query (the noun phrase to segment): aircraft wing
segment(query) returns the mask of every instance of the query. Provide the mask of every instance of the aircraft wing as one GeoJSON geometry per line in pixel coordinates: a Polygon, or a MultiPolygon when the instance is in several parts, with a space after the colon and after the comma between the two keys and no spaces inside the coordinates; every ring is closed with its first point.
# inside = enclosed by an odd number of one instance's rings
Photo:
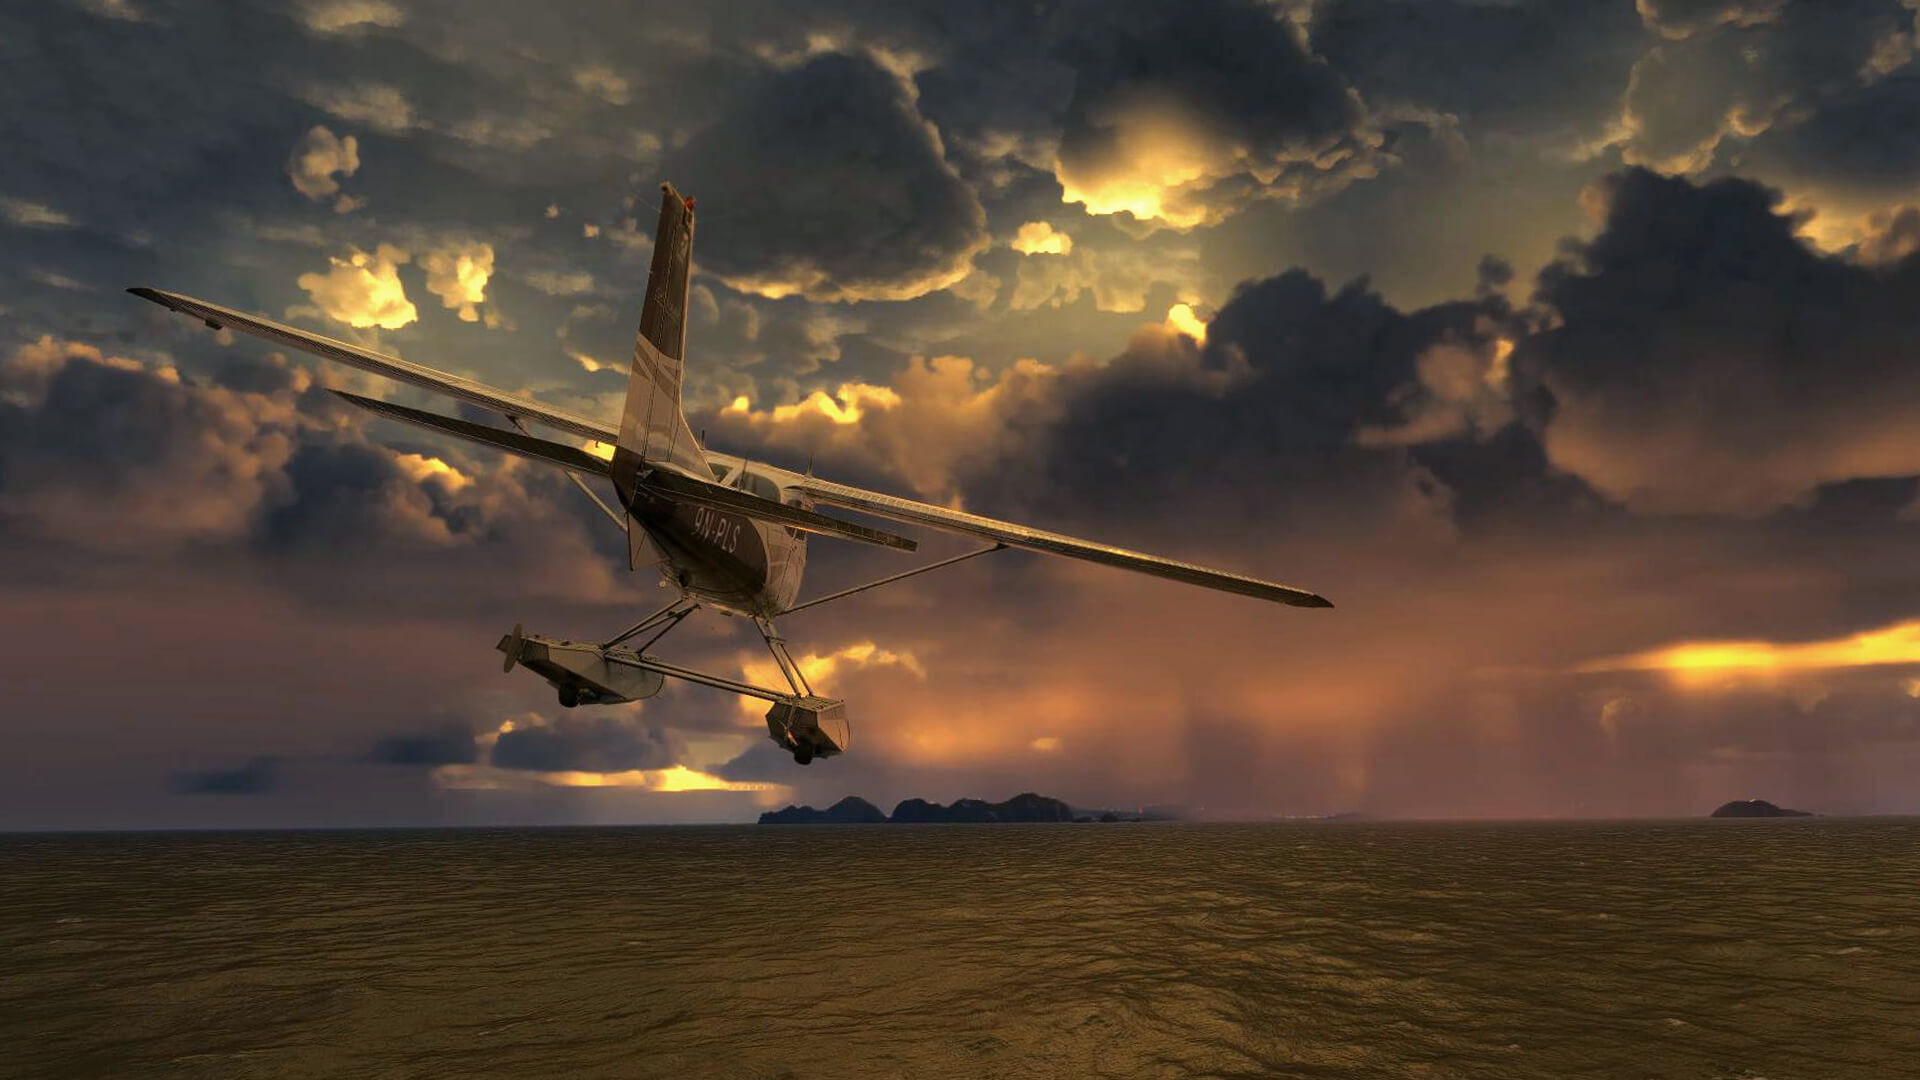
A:
{"type": "MultiPolygon", "coordinates": [[[[737,513],[803,531],[908,551],[917,550],[916,541],[795,506],[789,506],[665,469],[651,469],[641,475],[638,485],[642,490],[673,501],[737,513]]],[[[574,447],[337,390],[331,392],[348,402],[381,416],[447,434],[585,475],[611,476],[610,462],[574,447]]]]}
{"type": "Polygon", "coordinates": [[[817,502],[893,520],[981,538],[1010,546],[1139,572],[1180,582],[1299,607],[1331,608],[1331,602],[1309,591],[1149,554],[1142,553],[810,477],[790,473],[788,483],[817,502]]]}
{"type": "Polygon", "coordinates": [[[127,291],[167,308],[196,318],[217,329],[229,327],[275,343],[448,395],[503,414],[535,421],[576,435],[610,444],[618,439],[618,430],[607,424],[414,363],[187,296],[139,286],[127,291]]]}

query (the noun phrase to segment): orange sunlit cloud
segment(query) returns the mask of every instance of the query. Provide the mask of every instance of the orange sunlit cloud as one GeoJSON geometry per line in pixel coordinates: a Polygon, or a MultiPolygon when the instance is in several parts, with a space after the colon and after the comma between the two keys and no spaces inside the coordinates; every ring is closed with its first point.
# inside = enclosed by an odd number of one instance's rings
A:
{"type": "Polygon", "coordinates": [[[1759,640],[1684,642],[1634,654],[1591,661],[1576,667],[1577,672],[1664,671],[1686,684],[1697,684],[1739,674],[1774,676],[1795,672],[1896,664],[1920,664],[1920,620],[1908,620],[1886,627],[1824,641],[1777,643],[1759,640]]]}
{"type": "MultiPolygon", "coordinates": [[[[824,655],[811,652],[793,657],[802,675],[809,684],[821,690],[831,684],[843,665],[854,670],[872,667],[900,667],[923,681],[926,676],[925,668],[911,652],[887,650],[870,641],[861,641],[824,655]]],[[[762,686],[780,687],[785,683],[779,667],[771,658],[742,657],[741,664],[745,680],[762,686]]],[[[739,699],[740,707],[757,721],[767,708],[764,702],[756,698],[743,697],[739,699]]]]}
{"type": "Polygon", "coordinates": [[[1198,316],[1190,304],[1182,302],[1172,305],[1166,317],[1165,324],[1170,330],[1190,336],[1198,343],[1204,344],[1207,336],[1207,323],[1198,316]]]}
{"type": "Polygon", "coordinates": [[[890,409],[899,404],[901,399],[898,392],[889,387],[862,383],[845,383],[840,386],[836,396],[817,390],[798,403],[776,406],[764,412],[754,412],[748,396],[738,395],[723,412],[756,417],[766,417],[777,423],[786,423],[811,415],[822,416],[837,424],[857,424],[868,408],[890,409]]]}
{"type": "Polygon", "coordinates": [[[1190,205],[1175,198],[1182,187],[1231,170],[1234,154],[1205,132],[1185,110],[1171,103],[1142,104],[1114,118],[1113,148],[1109,158],[1096,167],[1064,161],[1056,162],[1056,175],[1061,183],[1063,204],[1080,203],[1092,215],[1129,214],[1142,221],[1156,219],[1181,230],[1208,223],[1209,213],[1204,206],[1190,205]]]}

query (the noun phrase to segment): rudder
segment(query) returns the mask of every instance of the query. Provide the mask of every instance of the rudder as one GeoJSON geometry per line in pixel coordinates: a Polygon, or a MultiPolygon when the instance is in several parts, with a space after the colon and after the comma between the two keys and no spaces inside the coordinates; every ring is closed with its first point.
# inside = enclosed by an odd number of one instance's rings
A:
{"type": "Polygon", "coordinates": [[[659,221],[612,473],[623,501],[631,502],[636,474],[643,464],[671,463],[698,476],[706,477],[705,458],[685,418],[681,402],[694,215],[694,200],[683,198],[670,183],[663,183],[659,221]]]}

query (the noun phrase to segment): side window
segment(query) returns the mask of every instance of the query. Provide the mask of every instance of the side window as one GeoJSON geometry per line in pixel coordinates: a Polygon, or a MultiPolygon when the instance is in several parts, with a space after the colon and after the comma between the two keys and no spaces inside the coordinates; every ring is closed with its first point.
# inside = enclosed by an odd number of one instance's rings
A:
{"type": "Polygon", "coordinates": [[[723,481],[731,470],[731,467],[726,463],[718,461],[710,461],[709,466],[716,481],[723,481]]]}
{"type": "Polygon", "coordinates": [[[745,487],[752,494],[758,497],[772,501],[778,502],[780,498],[779,487],[766,475],[748,472],[745,478],[745,487]]]}

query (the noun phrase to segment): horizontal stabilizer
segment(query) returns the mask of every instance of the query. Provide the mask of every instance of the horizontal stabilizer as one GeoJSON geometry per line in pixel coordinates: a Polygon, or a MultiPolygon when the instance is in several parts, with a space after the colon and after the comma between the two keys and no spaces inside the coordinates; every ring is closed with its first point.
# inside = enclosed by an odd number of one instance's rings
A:
{"type": "Polygon", "coordinates": [[[639,474],[638,490],[679,502],[691,503],[740,514],[810,533],[863,542],[910,552],[917,550],[917,541],[845,521],[802,508],[771,501],[721,485],[656,468],[639,474]]]}
{"type": "Polygon", "coordinates": [[[542,462],[593,475],[608,475],[611,467],[607,461],[575,447],[411,408],[334,389],[333,393],[353,404],[382,416],[452,435],[542,462]]]}

